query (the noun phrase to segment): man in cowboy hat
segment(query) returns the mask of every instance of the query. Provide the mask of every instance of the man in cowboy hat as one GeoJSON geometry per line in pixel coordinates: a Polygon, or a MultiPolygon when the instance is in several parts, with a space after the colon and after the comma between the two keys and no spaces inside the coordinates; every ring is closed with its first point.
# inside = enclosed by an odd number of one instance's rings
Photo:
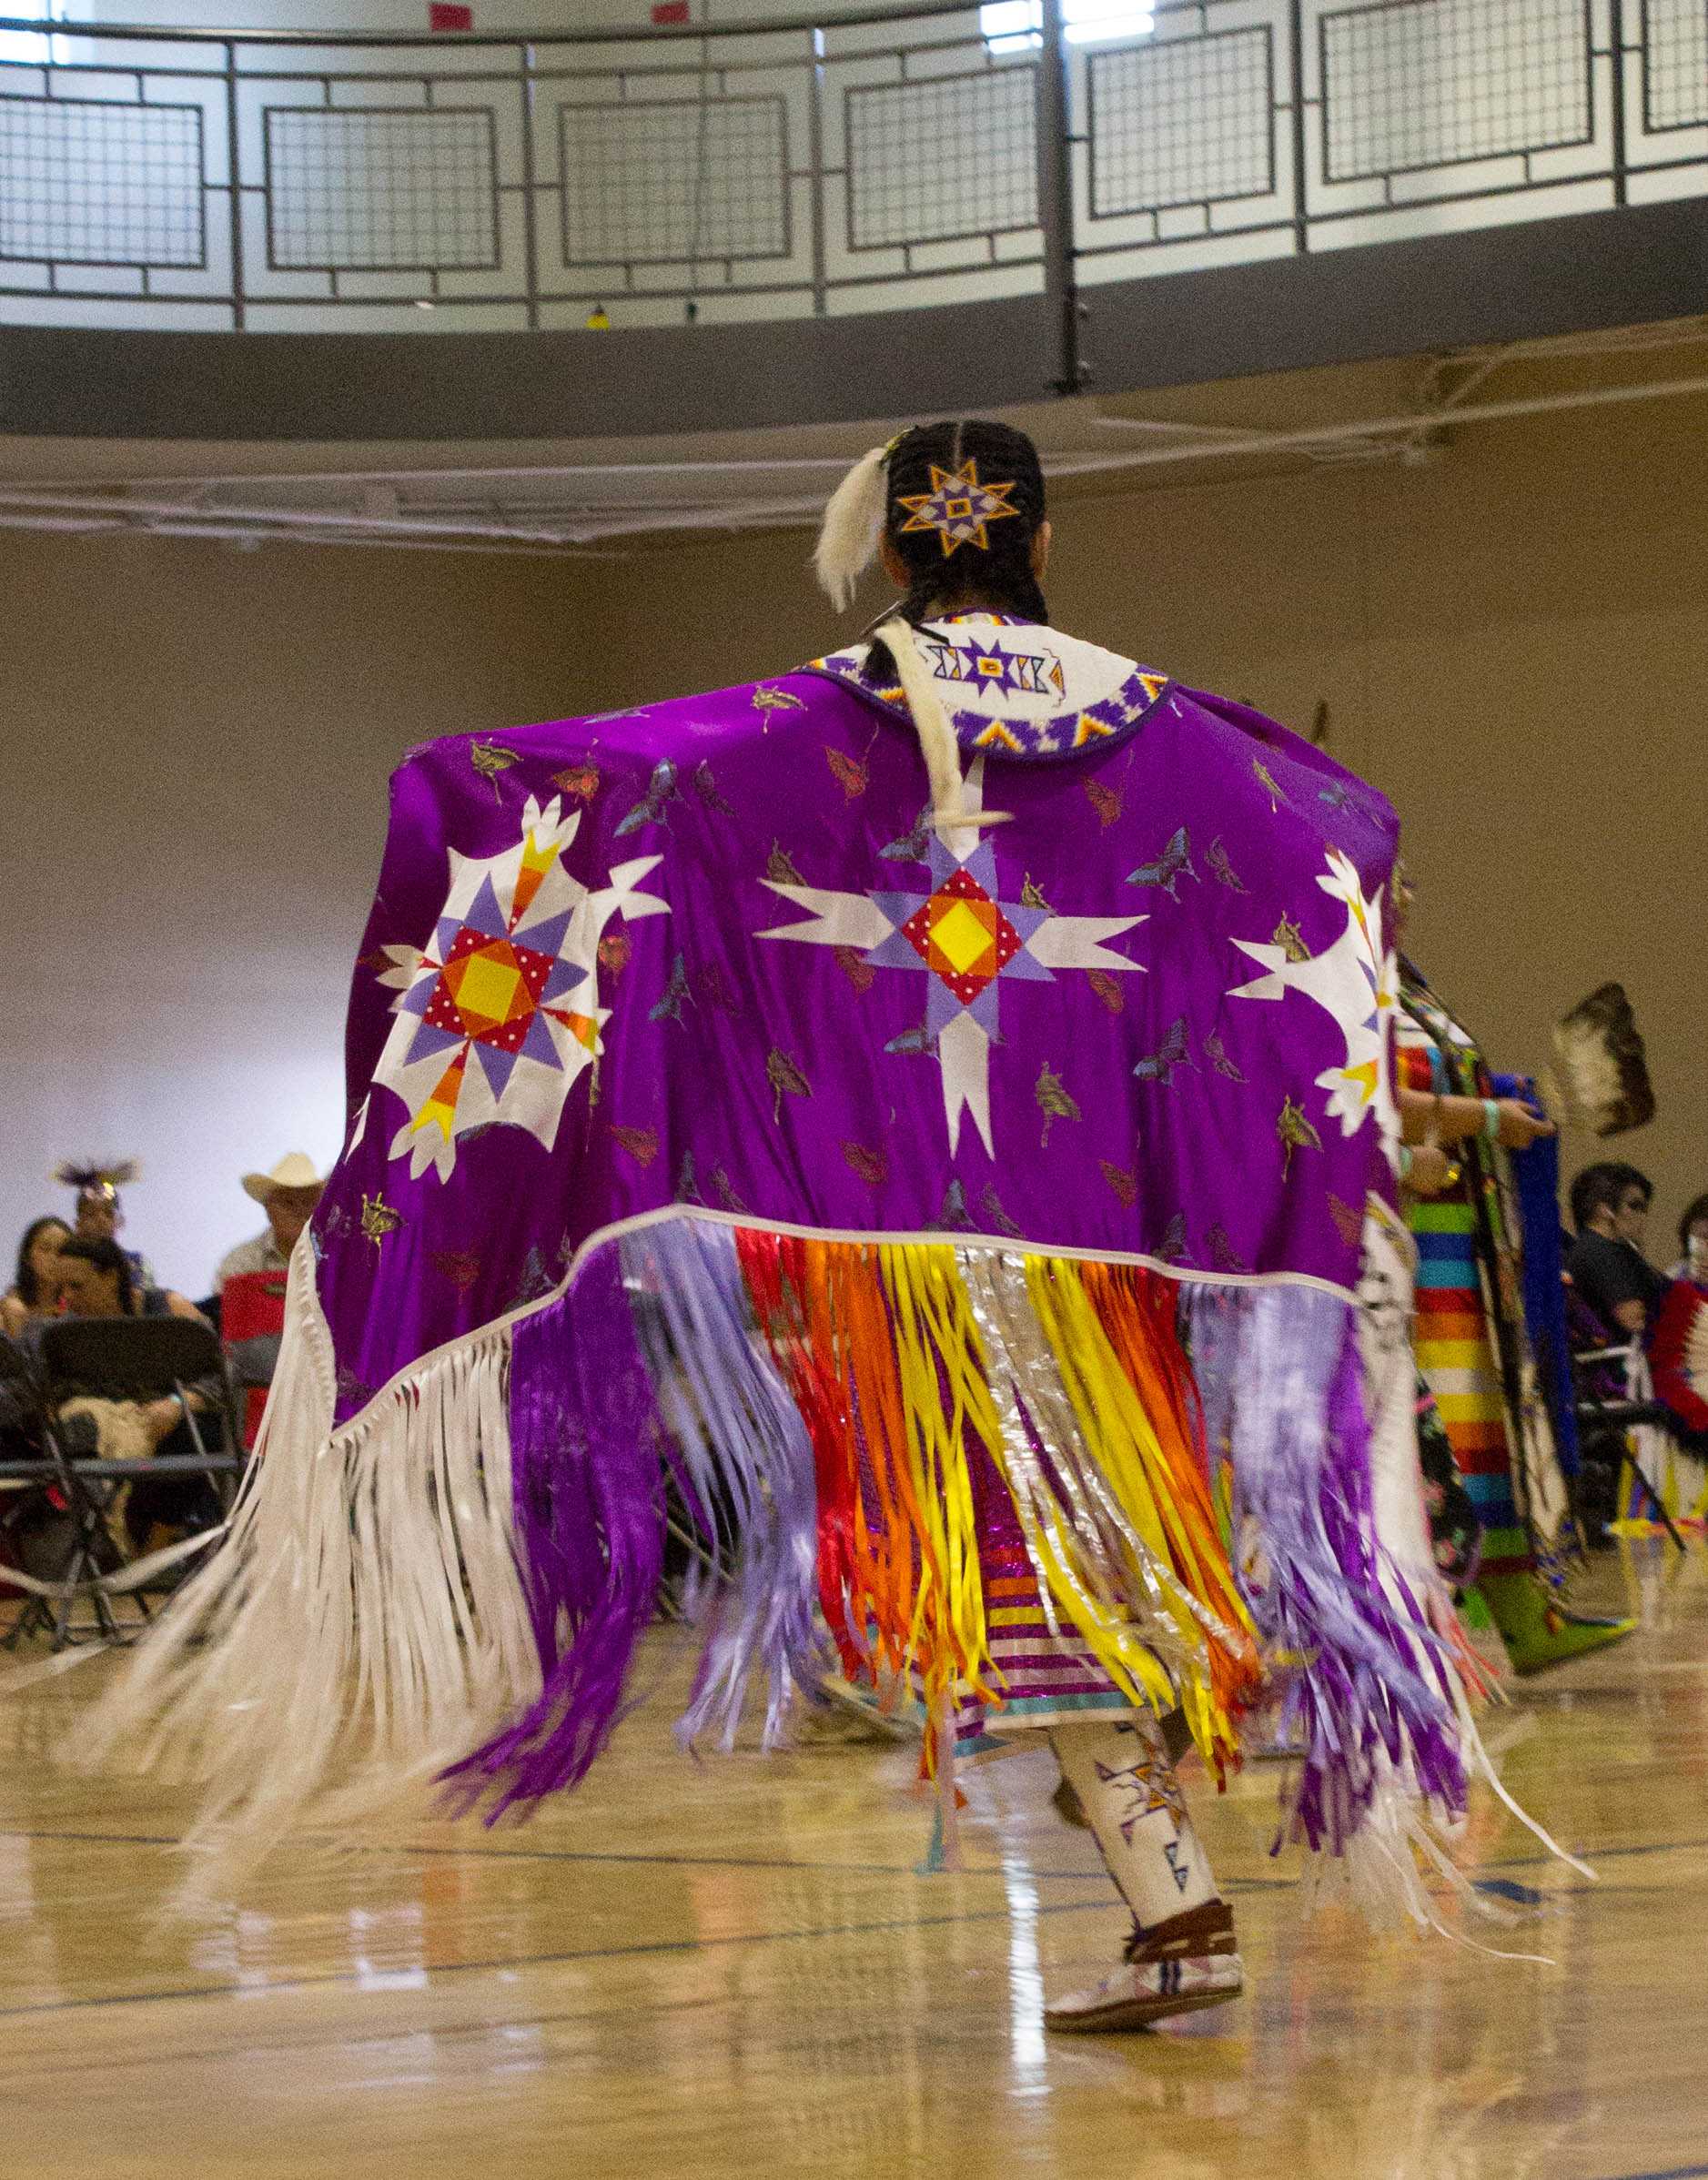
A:
{"type": "Polygon", "coordinates": [[[222,1291],[229,1280],[249,1274],[287,1270],[292,1250],[318,1201],[325,1181],[310,1158],[301,1152],[289,1152],[268,1173],[250,1172],[242,1177],[243,1191],[266,1209],[268,1230],[233,1249],[222,1261],[216,1277],[216,1287],[222,1291]]]}
{"type": "Polygon", "coordinates": [[[265,1207],[268,1229],[229,1252],[217,1269],[217,1285],[221,1299],[221,1327],[233,1375],[245,1398],[245,1443],[253,1445],[277,1362],[283,1327],[288,1269],[291,1253],[320,1196],[325,1181],[305,1153],[290,1152],[268,1174],[250,1173],[242,1177],[244,1192],[265,1207]]]}

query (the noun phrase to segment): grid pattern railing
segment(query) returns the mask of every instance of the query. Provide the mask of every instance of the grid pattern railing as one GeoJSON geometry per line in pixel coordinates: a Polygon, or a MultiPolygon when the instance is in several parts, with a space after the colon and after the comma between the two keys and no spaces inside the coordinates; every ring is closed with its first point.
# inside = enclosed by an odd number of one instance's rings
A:
{"type": "Polygon", "coordinates": [[[668,101],[612,106],[562,104],[558,109],[562,187],[562,240],[564,263],[632,264],[763,261],[789,256],[791,226],[785,104],[782,97],[764,96],[683,105],[668,101]]]}
{"type": "Polygon", "coordinates": [[[793,20],[732,30],[436,39],[56,28],[0,20],[0,321],[249,329],[490,330],[789,318],[1020,296],[1681,196],[1708,196],[1708,0],[1157,0],[1144,32],[1067,43],[1051,5],[1038,35],[985,36],[977,7],[926,0],[854,21],[793,20]]]}
{"type": "Polygon", "coordinates": [[[1708,0],[1643,0],[1642,104],[1645,132],[1651,135],[1708,125],[1708,0]]]}
{"type": "Polygon", "coordinates": [[[195,106],[119,106],[92,99],[38,100],[0,96],[0,257],[81,265],[196,267],[203,262],[201,113],[195,106]]]}
{"type": "Polygon", "coordinates": [[[411,109],[330,111],[280,106],[265,110],[268,264],[278,269],[372,270],[490,267],[498,263],[496,142],[491,111],[424,112],[411,109]]]}
{"type": "Polygon", "coordinates": [[[847,239],[850,249],[906,245],[1030,228],[1038,220],[1035,96],[1030,70],[1010,69],[851,89],[846,94],[846,133],[851,173],[847,239]]]}
{"type": "Polygon", "coordinates": [[[1095,54],[1089,62],[1092,214],[1099,219],[1136,211],[1224,203],[1269,194],[1275,186],[1273,34],[1270,25],[1262,25],[1157,44],[1136,45],[1095,54]]]}
{"type": "Polygon", "coordinates": [[[1406,0],[1400,4],[1347,7],[1321,19],[1327,179],[1340,181],[1440,168],[1511,154],[1582,145],[1592,137],[1590,22],[1583,0],[1406,0]]]}

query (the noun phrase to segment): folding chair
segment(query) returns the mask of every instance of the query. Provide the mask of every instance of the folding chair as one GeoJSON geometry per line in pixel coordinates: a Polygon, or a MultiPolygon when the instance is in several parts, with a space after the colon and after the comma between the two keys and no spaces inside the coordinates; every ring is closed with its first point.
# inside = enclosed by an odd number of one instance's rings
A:
{"type": "Polygon", "coordinates": [[[117,1628],[98,1582],[122,1564],[121,1555],[105,1528],[99,1506],[71,1466],[52,1428],[38,1364],[27,1349],[0,1341],[0,1484],[8,1502],[0,1519],[10,1565],[0,1565],[0,1583],[22,1592],[25,1602],[3,1640],[8,1650],[38,1630],[49,1632],[56,1650],[89,1631],[108,1640],[117,1628]],[[96,1614],[93,1628],[74,1626],[74,1610],[86,1600],[96,1614]]]}
{"type": "Polygon", "coordinates": [[[25,1350],[8,1338],[0,1336],[0,1590],[11,1590],[23,1599],[22,1608],[3,1639],[6,1649],[54,1620],[48,1601],[21,1582],[8,1579],[11,1570],[29,1576],[31,1547],[45,1526],[64,1524],[64,1509],[54,1505],[48,1495],[58,1480],[58,1468],[47,1433],[37,1378],[25,1350]]]}
{"type": "Polygon", "coordinates": [[[1615,1512],[1622,1502],[1627,1470],[1640,1497],[1682,1553],[1686,1549],[1675,1524],[1637,1459],[1632,1436],[1640,1428],[1676,1430],[1676,1420],[1666,1405],[1653,1398],[1641,1347],[1634,1342],[1575,1350],[1572,1357],[1577,1417],[1586,1461],[1593,1446],[1602,1439],[1617,1443],[1619,1451],[1613,1494],[1615,1512]]]}
{"type": "MultiPolygon", "coordinates": [[[[56,1472],[73,1518],[75,1542],[63,1581],[85,1590],[94,1608],[98,1631],[109,1642],[124,1639],[108,1597],[114,1563],[108,1514],[122,1485],[147,1485],[173,1479],[205,1479],[221,1513],[228,1509],[244,1463],[234,1395],[217,1336],[200,1319],[166,1317],[63,1319],[45,1327],[38,1348],[41,1388],[56,1472]],[[154,1456],[147,1460],[113,1459],[84,1453],[66,1416],[66,1405],[76,1398],[146,1402],[176,1395],[185,1399],[184,1421],[154,1456]],[[206,1405],[191,1407],[192,1393],[206,1405]]],[[[72,1638],[66,1607],[56,1630],[56,1645],[72,1638]]],[[[146,1615],[143,1587],[135,1591],[146,1615]]]]}

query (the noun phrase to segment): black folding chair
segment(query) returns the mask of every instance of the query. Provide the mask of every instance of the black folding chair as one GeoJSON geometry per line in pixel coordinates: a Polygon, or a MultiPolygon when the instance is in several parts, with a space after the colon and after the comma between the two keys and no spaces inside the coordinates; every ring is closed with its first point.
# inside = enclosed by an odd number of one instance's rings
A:
{"type": "Polygon", "coordinates": [[[1612,1500],[1615,1518],[1623,1500],[1625,1476],[1629,1471],[1640,1498],[1682,1553],[1686,1549],[1676,1525],[1638,1462],[1632,1435],[1639,1428],[1652,1428],[1676,1435],[1679,1421],[1663,1402],[1631,1392],[1614,1393],[1607,1383],[1610,1371],[1618,1368],[1628,1384],[1642,1359],[1641,1348],[1632,1344],[1583,1349],[1572,1356],[1577,1418],[1583,1461],[1587,1467],[1601,1446],[1616,1448],[1612,1500]]]}
{"type": "Polygon", "coordinates": [[[11,1648],[28,1635],[55,1622],[50,1600],[7,1576],[12,1569],[25,1576],[59,1576],[67,1524],[56,1457],[46,1422],[38,1376],[26,1351],[9,1338],[0,1336],[0,1588],[10,1588],[24,1600],[4,1639],[4,1647],[11,1648]]]}
{"type": "MultiPolygon", "coordinates": [[[[51,1456],[74,1531],[61,1584],[88,1596],[100,1636],[110,1641],[124,1639],[109,1597],[109,1580],[118,1560],[107,1516],[123,1485],[152,1490],[162,1482],[202,1480],[208,1489],[207,1510],[222,1518],[229,1508],[244,1463],[235,1397],[217,1336],[200,1319],[164,1317],[64,1319],[45,1327],[39,1343],[38,1369],[51,1456]],[[183,1422],[150,1459],[104,1458],[66,1408],[77,1398],[147,1402],[176,1396],[184,1402],[183,1422]]],[[[55,1629],[56,1647],[72,1639],[68,1601],[63,1601],[55,1629]]],[[[145,1587],[134,1590],[146,1617],[145,1587]]],[[[211,1533],[217,1519],[203,1522],[211,1533]]]]}

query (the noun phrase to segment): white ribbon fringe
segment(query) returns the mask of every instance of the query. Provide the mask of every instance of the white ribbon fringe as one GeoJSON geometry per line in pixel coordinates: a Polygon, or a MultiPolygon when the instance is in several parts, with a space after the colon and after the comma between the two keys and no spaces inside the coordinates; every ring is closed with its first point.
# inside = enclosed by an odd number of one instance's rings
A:
{"type": "MultiPolygon", "coordinates": [[[[304,1237],[292,1266],[279,1366],[258,1448],[222,1549],[176,1596],[92,1715],[81,1761],[91,1766],[116,1753],[204,1785],[201,1813],[184,1843],[207,1859],[207,1879],[225,1886],[296,1825],[342,1825],[387,1804],[463,1755],[540,1691],[539,1664],[513,1545],[507,1405],[509,1327],[488,1331],[433,1357],[335,1436],[333,1356],[304,1237]],[[360,1785],[340,1784],[359,1759],[360,1785]]],[[[191,1879],[179,1902],[192,1907],[210,1899],[209,1882],[191,1879]]]]}

